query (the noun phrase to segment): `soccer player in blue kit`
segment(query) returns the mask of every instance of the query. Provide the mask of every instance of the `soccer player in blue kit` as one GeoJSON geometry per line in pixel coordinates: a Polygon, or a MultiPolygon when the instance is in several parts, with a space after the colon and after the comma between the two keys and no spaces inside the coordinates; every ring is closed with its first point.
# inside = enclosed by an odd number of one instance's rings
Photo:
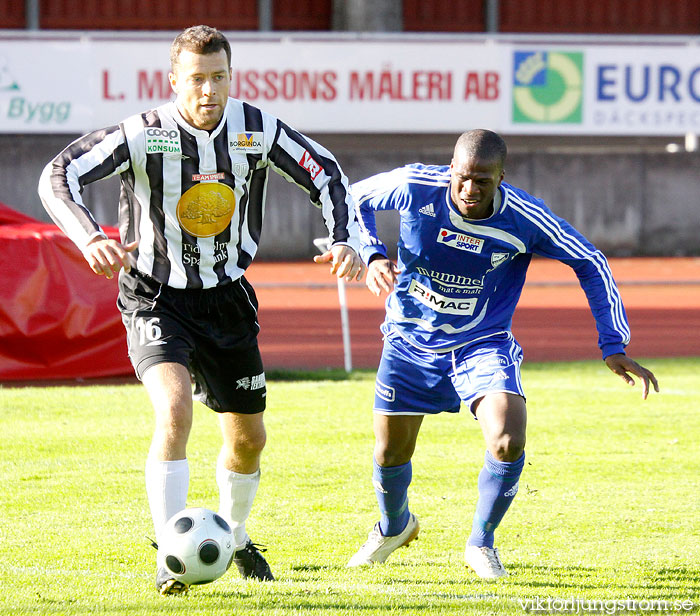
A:
{"type": "Polygon", "coordinates": [[[413,540],[419,533],[418,519],[408,508],[407,490],[412,478],[411,459],[424,415],[458,411],[462,401],[478,420],[486,442],[485,462],[478,479],[478,502],[465,552],[465,562],[481,578],[491,580],[507,575],[494,544],[494,532],[515,497],[525,458],[526,406],[520,375],[522,351],[511,332],[511,322],[533,253],[560,260],[573,268],[588,299],[599,334],[598,342],[607,367],[632,386],[631,374],[641,378],[645,400],[651,384],[658,393],[658,384],[654,374],[624,354],[630,331],[621,299],[605,257],[589,241],[535,197],[503,181],[507,147],[502,138],[492,131],[477,129],[460,135],[449,167],[413,164],[365,179],[351,187],[359,210],[363,259],[368,265],[367,285],[373,294],[389,293],[383,330],[384,345],[376,380],[374,408],[374,451],[373,482],[381,516],[365,543],[347,564],[352,567],[384,562],[393,551],[413,540]],[[401,218],[397,265],[388,259],[386,248],[377,236],[374,211],[397,209],[401,218]]]}

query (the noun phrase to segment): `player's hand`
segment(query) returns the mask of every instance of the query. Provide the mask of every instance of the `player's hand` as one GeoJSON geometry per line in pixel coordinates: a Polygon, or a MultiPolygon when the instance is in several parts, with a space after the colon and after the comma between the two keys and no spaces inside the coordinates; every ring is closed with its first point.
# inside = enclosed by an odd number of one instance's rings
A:
{"type": "Polygon", "coordinates": [[[99,275],[105,275],[109,280],[123,268],[127,274],[130,270],[130,265],[127,253],[134,251],[138,245],[137,241],[124,245],[116,240],[100,237],[96,237],[87,244],[83,251],[83,255],[93,271],[99,275]]]}
{"type": "Polygon", "coordinates": [[[389,258],[377,257],[370,262],[367,272],[367,279],[366,283],[368,288],[374,295],[379,296],[384,292],[391,293],[400,271],[396,265],[389,258]]]}
{"type": "Polygon", "coordinates": [[[364,274],[365,268],[364,264],[358,255],[350,246],[339,244],[331,246],[329,250],[320,255],[314,257],[314,262],[319,264],[326,263],[331,263],[331,268],[330,273],[340,278],[344,278],[349,282],[355,279],[360,282],[364,274]]]}
{"type": "Polygon", "coordinates": [[[652,383],[656,392],[660,392],[657,380],[653,373],[622,353],[618,353],[609,356],[605,358],[605,363],[611,371],[618,375],[627,383],[631,386],[634,386],[635,382],[633,378],[628,374],[631,373],[639,377],[643,383],[642,398],[646,399],[650,389],[650,382],[652,383]]]}

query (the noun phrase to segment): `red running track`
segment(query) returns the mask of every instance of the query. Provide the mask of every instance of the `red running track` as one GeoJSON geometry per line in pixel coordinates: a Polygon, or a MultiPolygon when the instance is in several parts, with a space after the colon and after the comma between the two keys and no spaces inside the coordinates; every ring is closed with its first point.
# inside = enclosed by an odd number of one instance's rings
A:
{"type": "MultiPolygon", "coordinates": [[[[260,263],[252,264],[247,276],[255,288],[260,302],[260,346],[266,368],[310,369],[327,367],[342,368],[344,364],[340,316],[335,279],[328,274],[328,267],[309,263],[260,263]]],[[[612,271],[619,285],[632,330],[632,340],[627,353],[634,358],[700,356],[700,258],[631,258],[610,260],[612,271]]],[[[523,348],[526,361],[553,361],[600,358],[595,327],[583,293],[572,270],[559,262],[536,258],[532,263],[521,299],[514,317],[513,332],[523,348]]],[[[346,285],[349,314],[353,367],[375,369],[382,349],[379,327],[384,315],[384,299],[372,296],[362,282],[346,285]]]]}

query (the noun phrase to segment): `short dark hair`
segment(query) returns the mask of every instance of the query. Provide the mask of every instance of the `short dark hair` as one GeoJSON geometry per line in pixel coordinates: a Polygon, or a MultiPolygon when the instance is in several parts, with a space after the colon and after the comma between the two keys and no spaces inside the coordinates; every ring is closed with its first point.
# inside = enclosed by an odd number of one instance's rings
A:
{"type": "Polygon", "coordinates": [[[182,51],[189,51],[194,53],[206,55],[216,53],[223,49],[226,53],[229,66],[231,66],[231,50],[230,45],[226,37],[218,30],[209,26],[203,25],[196,25],[188,28],[181,32],[174,40],[170,49],[170,59],[171,69],[173,72],[182,51]]]}
{"type": "Polygon", "coordinates": [[[501,136],[494,132],[486,129],[473,129],[465,132],[459,137],[455,146],[455,156],[458,150],[463,150],[468,157],[476,157],[488,160],[498,161],[503,169],[507,155],[507,147],[505,142],[501,136]]]}

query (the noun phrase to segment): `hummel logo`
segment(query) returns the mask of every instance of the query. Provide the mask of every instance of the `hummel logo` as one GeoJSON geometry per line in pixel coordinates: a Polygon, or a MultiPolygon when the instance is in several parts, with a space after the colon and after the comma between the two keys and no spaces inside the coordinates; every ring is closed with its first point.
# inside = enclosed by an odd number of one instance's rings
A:
{"type": "Polygon", "coordinates": [[[435,215],[434,206],[432,202],[428,204],[419,209],[419,213],[423,214],[428,216],[435,217],[435,215]]]}

